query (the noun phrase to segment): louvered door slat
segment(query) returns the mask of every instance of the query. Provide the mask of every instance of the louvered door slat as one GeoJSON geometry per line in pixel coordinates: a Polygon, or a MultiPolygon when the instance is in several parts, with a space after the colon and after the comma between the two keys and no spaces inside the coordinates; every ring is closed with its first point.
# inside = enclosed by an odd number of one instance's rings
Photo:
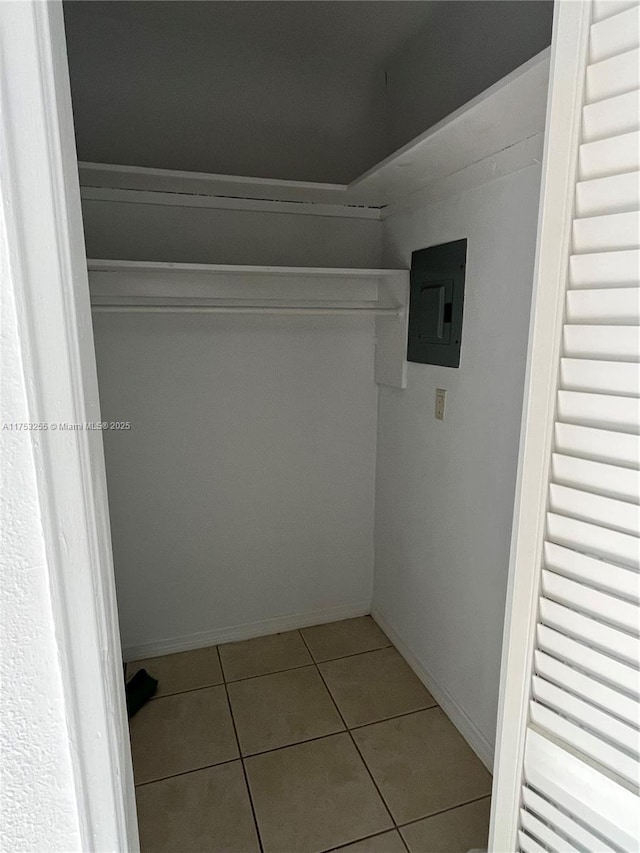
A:
{"type": "Polygon", "coordinates": [[[638,502],[640,498],[640,472],[630,469],[605,464],[586,459],[554,453],[552,459],[552,469],[554,482],[571,487],[584,489],[605,496],[623,500],[638,502]]]}
{"type": "Polygon", "coordinates": [[[544,650],[586,673],[591,674],[614,688],[625,691],[637,700],[640,696],[640,675],[637,668],[613,658],[589,645],[547,626],[539,624],[537,628],[537,638],[538,648],[544,650]]]}
{"type": "Polygon", "coordinates": [[[519,831],[519,846],[522,853],[548,853],[548,850],[536,841],[529,835],[522,831],[519,831]]]}
{"type": "Polygon", "coordinates": [[[548,825],[558,827],[565,837],[579,845],[583,849],[605,853],[616,853],[615,849],[573,818],[562,811],[554,804],[541,796],[526,785],[523,790],[523,802],[530,812],[538,814],[548,825]]]}
{"type": "Polygon", "coordinates": [[[625,787],[620,785],[534,729],[530,729],[527,735],[524,764],[525,778],[528,784],[544,794],[561,808],[571,814],[591,831],[620,850],[637,853],[637,840],[640,835],[640,814],[637,797],[625,787]]]}
{"type": "Polygon", "coordinates": [[[578,696],[592,703],[609,714],[626,722],[637,730],[640,721],[638,717],[638,702],[619,690],[614,689],[558,660],[542,651],[537,651],[535,655],[535,670],[547,680],[567,689],[578,696]]]}
{"type": "Polygon", "coordinates": [[[594,0],[592,14],[592,21],[596,22],[618,15],[618,14],[636,6],[638,0],[594,0]]]}
{"type": "Polygon", "coordinates": [[[569,423],[622,432],[626,431],[636,435],[640,432],[638,425],[638,402],[632,398],[600,394],[593,394],[569,391],[560,391],[558,395],[558,410],[559,420],[569,423]]]}
{"type": "Polygon", "coordinates": [[[640,341],[640,333],[638,326],[608,325],[591,325],[578,324],[564,326],[564,340],[565,354],[572,357],[590,358],[595,360],[602,359],[614,361],[637,361],[640,341]]]}
{"type": "Polygon", "coordinates": [[[566,319],[568,323],[586,325],[600,323],[606,325],[626,325],[640,322],[640,288],[634,287],[624,288],[583,289],[569,291],[567,295],[567,308],[566,319]]]}
{"type": "Polygon", "coordinates": [[[640,643],[637,637],[631,636],[592,617],[575,611],[569,607],[546,598],[542,598],[540,602],[540,619],[542,623],[566,634],[581,642],[585,642],[617,659],[636,667],[640,655],[640,643]]]}
{"type": "Polygon", "coordinates": [[[576,204],[576,209],[578,217],[594,217],[600,215],[625,212],[637,208],[640,202],[640,172],[632,172],[584,181],[577,185],[576,204]]]}
{"type": "Polygon", "coordinates": [[[532,701],[530,711],[531,720],[539,729],[544,730],[588,758],[617,774],[624,781],[634,786],[638,786],[638,759],[602,738],[600,734],[595,734],[557,711],[551,709],[537,701],[532,701]]]}
{"type": "MultiPolygon", "coordinates": [[[[579,176],[582,181],[614,175],[638,171],[640,167],[640,133],[636,131],[597,141],[583,144],[580,149],[579,158],[580,167],[579,176]]],[[[585,248],[578,251],[590,251],[585,248]]],[[[640,61],[640,52],[637,57],[640,61]]]]}
{"type": "Polygon", "coordinates": [[[572,256],[569,260],[569,287],[574,288],[591,287],[595,288],[631,285],[637,287],[640,276],[640,250],[630,250],[613,253],[595,253],[572,256]]]}
{"type": "Polygon", "coordinates": [[[602,393],[612,392],[618,395],[635,397],[640,383],[640,364],[609,361],[601,361],[593,359],[582,359],[564,358],[561,360],[560,375],[561,387],[566,390],[583,391],[602,393]]]}
{"type": "Polygon", "coordinates": [[[617,136],[638,130],[640,126],[640,108],[638,91],[634,91],[596,102],[585,107],[583,115],[583,141],[590,142],[608,137],[617,136]]]}
{"type": "Polygon", "coordinates": [[[594,23],[591,28],[590,39],[590,62],[595,63],[636,48],[640,46],[640,29],[637,8],[631,7],[615,16],[607,18],[603,21],[594,23]]]}
{"type": "Polygon", "coordinates": [[[560,574],[577,579],[591,586],[596,587],[633,602],[640,604],[640,581],[638,573],[634,571],[561,546],[551,542],[544,542],[544,566],[560,574]]]}
{"type": "Polygon", "coordinates": [[[561,545],[565,545],[576,550],[595,555],[603,559],[637,569],[639,561],[639,551],[637,537],[616,531],[607,529],[572,518],[549,512],[547,516],[547,537],[549,541],[561,545]]]}
{"type": "Polygon", "coordinates": [[[590,702],[577,697],[566,690],[536,675],[533,679],[533,694],[534,698],[591,733],[596,737],[605,740],[613,746],[631,754],[637,758],[639,753],[638,730],[633,726],[621,721],[611,714],[598,708],[590,702]]]}
{"type": "Polygon", "coordinates": [[[521,825],[526,832],[539,840],[552,851],[571,853],[579,853],[581,852],[564,837],[560,835],[547,824],[538,819],[535,815],[524,809],[521,812],[521,825]]]}
{"type": "Polygon", "coordinates": [[[597,461],[629,467],[637,470],[637,462],[640,458],[640,436],[566,423],[559,422],[555,423],[555,445],[557,450],[572,455],[587,457],[597,461]]]}
{"type": "Polygon", "coordinates": [[[630,503],[600,496],[581,490],[553,483],[550,487],[550,508],[557,514],[562,514],[580,520],[590,522],[607,529],[634,535],[640,526],[640,507],[630,503]]]}
{"type": "MultiPolygon", "coordinates": [[[[575,253],[623,250],[637,248],[640,241],[640,214],[635,211],[574,220],[573,239],[575,253]]],[[[640,134],[633,134],[636,138],[636,157],[640,149],[640,134]]]]}
{"type": "Polygon", "coordinates": [[[595,64],[590,65],[587,70],[586,82],[587,86],[587,101],[591,103],[616,96],[640,88],[640,50],[635,49],[595,64]]]}
{"type": "MultiPolygon", "coordinates": [[[[611,625],[617,626],[633,634],[637,635],[640,629],[640,614],[638,605],[615,597],[592,588],[592,587],[547,570],[542,571],[542,586],[544,594],[549,598],[566,605],[585,614],[602,620],[611,625]]],[[[636,648],[640,660],[640,643],[636,648]]]]}

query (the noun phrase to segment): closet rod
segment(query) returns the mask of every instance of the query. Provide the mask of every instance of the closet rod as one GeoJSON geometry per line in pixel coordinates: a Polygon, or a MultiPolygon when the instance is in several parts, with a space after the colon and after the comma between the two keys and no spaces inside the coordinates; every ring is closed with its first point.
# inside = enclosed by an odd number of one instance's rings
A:
{"type": "Polygon", "coordinates": [[[402,307],[336,307],[268,306],[257,306],[217,305],[213,306],[191,305],[148,305],[122,304],[116,305],[98,304],[91,307],[94,312],[109,313],[201,313],[234,314],[254,314],[263,315],[267,314],[322,315],[357,315],[361,314],[394,316],[399,317],[403,316],[404,311],[402,307]]]}

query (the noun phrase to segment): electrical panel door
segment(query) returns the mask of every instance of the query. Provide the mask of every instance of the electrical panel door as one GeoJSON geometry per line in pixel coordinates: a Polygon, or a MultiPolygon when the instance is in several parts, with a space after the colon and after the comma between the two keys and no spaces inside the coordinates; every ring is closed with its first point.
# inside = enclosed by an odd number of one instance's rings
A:
{"type": "Polygon", "coordinates": [[[452,367],[458,367],[460,362],[467,240],[463,239],[413,252],[410,279],[410,303],[407,359],[414,362],[452,367]]]}

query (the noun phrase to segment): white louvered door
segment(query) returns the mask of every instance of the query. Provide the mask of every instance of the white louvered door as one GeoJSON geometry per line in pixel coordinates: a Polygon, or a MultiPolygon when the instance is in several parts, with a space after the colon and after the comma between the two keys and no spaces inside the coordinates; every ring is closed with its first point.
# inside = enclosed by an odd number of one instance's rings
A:
{"type": "Polygon", "coordinates": [[[560,1],[556,9],[550,94],[528,382],[504,649],[498,754],[490,848],[494,853],[588,851],[640,852],[640,145],[640,4],[622,0],[560,1]]]}

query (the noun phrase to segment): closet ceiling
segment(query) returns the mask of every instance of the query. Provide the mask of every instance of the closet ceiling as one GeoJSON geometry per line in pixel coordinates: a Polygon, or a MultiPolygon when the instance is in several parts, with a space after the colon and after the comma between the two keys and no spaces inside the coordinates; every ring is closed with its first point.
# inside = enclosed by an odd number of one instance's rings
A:
{"type": "Polygon", "coordinates": [[[79,160],[181,170],[345,184],[535,54],[550,42],[552,2],[417,0],[413,2],[312,2],[142,2],[71,0],[64,8],[79,160]]]}

